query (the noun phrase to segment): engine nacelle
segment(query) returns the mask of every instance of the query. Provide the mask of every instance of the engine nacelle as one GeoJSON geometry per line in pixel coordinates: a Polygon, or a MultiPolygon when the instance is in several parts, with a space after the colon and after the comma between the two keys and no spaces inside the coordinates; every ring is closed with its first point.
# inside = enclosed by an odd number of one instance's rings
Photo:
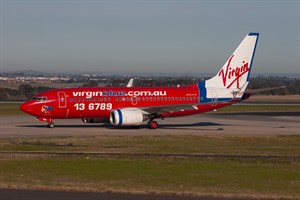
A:
{"type": "Polygon", "coordinates": [[[99,123],[108,122],[108,120],[103,118],[84,118],[81,120],[85,123],[99,123]]]}
{"type": "Polygon", "coordinates": [[[139,109],[128,109],[124,108],[126,109],[120,109],[112,110],[110,114],[110,123],[115,126],[132,126],[141,125],[143,122],[144,121],[148,119],[148,117],[146,113],[139,109]]]}

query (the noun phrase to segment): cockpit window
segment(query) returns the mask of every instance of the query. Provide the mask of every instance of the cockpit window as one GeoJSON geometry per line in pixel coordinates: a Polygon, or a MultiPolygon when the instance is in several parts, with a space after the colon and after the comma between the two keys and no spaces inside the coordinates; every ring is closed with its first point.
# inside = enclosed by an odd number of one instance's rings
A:
{"type": "Polygon", "coordinates": [[[33,97],[32,100],[45,101],[47,100],[47,97],[33,97]]]}

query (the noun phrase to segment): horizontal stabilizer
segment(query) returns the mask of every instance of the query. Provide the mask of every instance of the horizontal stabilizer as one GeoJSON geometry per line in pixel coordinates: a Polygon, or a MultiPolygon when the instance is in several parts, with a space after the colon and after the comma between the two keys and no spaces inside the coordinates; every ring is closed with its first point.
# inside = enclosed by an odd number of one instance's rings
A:
{"type": "Polygon", "coordinates": [[[250,89],[245,92],[245,93],[250,94],[258,93],[261,92],[273,90],[286,88],[286,86],[282,86],[278,87],[267,88],[257,89],[253,89],[255,90],[250,89]]]}

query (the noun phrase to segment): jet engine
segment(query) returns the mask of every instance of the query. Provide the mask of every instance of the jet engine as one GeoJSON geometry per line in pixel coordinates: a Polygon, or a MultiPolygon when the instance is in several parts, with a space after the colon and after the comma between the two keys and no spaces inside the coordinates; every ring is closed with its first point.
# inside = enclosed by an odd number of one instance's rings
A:
{"type": "Polygon", "coordinates": [[[112,110],[110,114],[110,123],[115,126],[135,126],[140,125],[145,121],[148,119],[148,113],[145,112],[139,109],[135,109],[125,108],[124,109],[120,109],[112,110]]]}

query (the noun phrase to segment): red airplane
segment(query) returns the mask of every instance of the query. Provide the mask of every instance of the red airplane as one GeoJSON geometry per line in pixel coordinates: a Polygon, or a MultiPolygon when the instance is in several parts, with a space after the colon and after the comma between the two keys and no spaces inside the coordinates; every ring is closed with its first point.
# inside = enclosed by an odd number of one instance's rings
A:
{"type": "Polygon", "coordinates": [[[154,119],[161,118],[176,117],[196,114],[213,110],[242,101],[250,97],[250,94],[246,90],[249,83],[249,78],[255,52],[259,35],[258,33],[249,33],[237,48],[217,74],[212,78],[189,86],[179,87],[131,87],[132,83],[130,80],[129,87],[106,87],[84,88],[73,88],[52,90],[41,93],[37,95],[32,99],[22,104],[19,108],[24,112],[34,116],[40,121],[47,122],[50,128],[54,127],[53,119],[73,119],[78,118],[87,123],[105,122],[109,122],[114,126],[140,126],[144,121],[148,121],[147,126],[152,129],[156,129],[159,125],[154,119]]]}

